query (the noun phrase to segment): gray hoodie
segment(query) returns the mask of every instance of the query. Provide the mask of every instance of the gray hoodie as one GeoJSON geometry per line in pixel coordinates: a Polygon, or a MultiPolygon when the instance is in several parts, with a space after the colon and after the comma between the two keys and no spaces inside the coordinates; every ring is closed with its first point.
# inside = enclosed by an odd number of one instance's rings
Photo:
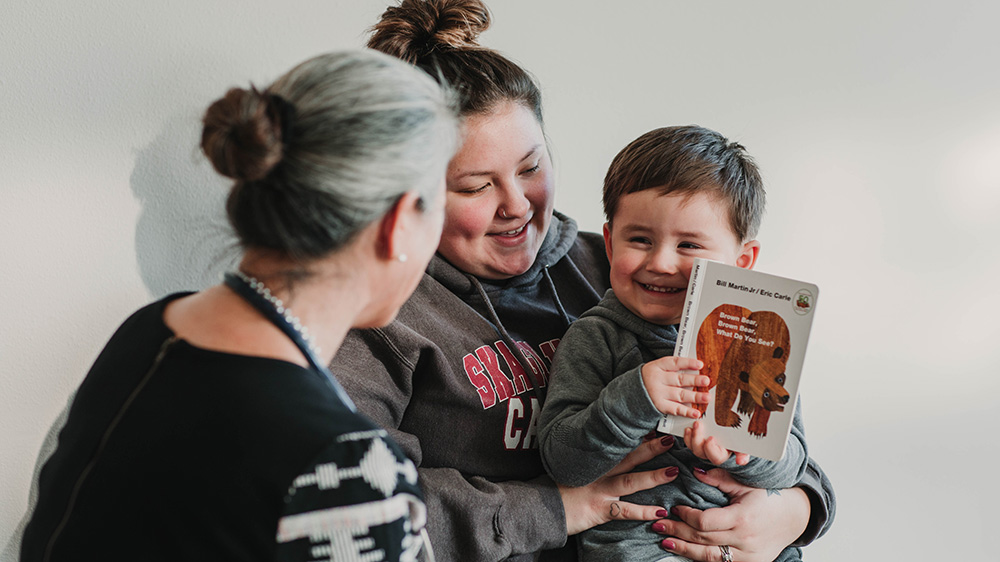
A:
{"type": "MultiPolygon", "coordinates": [[[[646,362],[673,354],[677,335],[676,326],[662,326],[648,322],[629,311],[609,289],[603,300],[573,324],[564,336],[552,370],[551,387],[539,424],[541,457],[549,474],[559,483],[572,486],[586,485],[614,468],[655,427],[661,416],[647,393],[641,378],[641,368],[646,362]]],[[[622,498],[632,503],[670,507],[681,505],[704,509],[728,505],[727,497],[717,489],[700,482],[693,474],[694,467],[713,468],[699,458],[678,439],[675,447],[635,470],[647,470],[676,466],[681,474],[671,483],[622,498]]],[[[666,553],[652,540],[648,521],[613,521],[580,534],[584,561],[659,561],[666,553]]],[[[779,489],[794,486],[806,472],[808,456],[800,411],[796,406],[792,431],[782,460],[777,462],[753,457],[747,465],[739,466],[731,459],[722,465],[738,480],[751,487],[779,489]]],[[[799,550],[790,546],[777,560],[785,562],[801,559],[799,550]]]]}
{"type": "MultiPolygon", "coordinates": [[[[600,234],[578,233],[575,222],[556,212],[534,265],[523,274],[501,282],[482,281],[455,268],[439,255],[434,257],[413,296],[404,305],[395,321],[384,328],[351,331],[330,367],[363,412],[387,430],[417,466],[428,506],[428,529],[438,560],[535,560],[542,550],[558,548],[566,543],[565,515],[558,489],[544,471],[538,452],[537,423],[555,349],[570,323],[598,302],[609,286],[609,268],[600,234]]],[[[832,486],[812,462],[802,484],[811,493],[813,520],[801,540],[808,542],[823,533],[832,521],[834,503],[832,486]]],[[[561,559],[553,553],[544,553],[541,560],[561,559]]]]}

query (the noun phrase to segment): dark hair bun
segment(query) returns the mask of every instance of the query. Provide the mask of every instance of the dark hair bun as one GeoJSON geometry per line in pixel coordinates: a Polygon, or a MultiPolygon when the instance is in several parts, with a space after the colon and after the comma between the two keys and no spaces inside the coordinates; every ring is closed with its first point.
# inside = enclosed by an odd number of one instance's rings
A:
{"type": "Polygon", "coordinates": [[[478,48],[477,37],[490,26],[490,14],[485,4],[480,0],[403,0],[399,6],[387,8],[376,25],[372,28],[373,34],[367,46],[414,64],[421,58],[439,48],[478,48]]]}
{"type": "Polygon", "coordinates": [[[236,180],[247,181],[259,180],[267,175],[281,159],[283,154],[280,113],[271,109],[270,97],[255,90],[233,88],[208,108],[204,117],[201,144],[202,150],[219,173],[236,180]]]}

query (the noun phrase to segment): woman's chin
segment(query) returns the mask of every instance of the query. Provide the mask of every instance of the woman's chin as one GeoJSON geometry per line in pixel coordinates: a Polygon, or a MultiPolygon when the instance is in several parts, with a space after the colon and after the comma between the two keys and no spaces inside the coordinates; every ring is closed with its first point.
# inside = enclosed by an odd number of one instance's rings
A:
{"type": "Polygon", "coordinates": [[[481,277],[495,280],[511,278],[522,274],[529,270],[533,264],[537,256],[537,248],[524,245],[515,252],[509,250],[496,252],[489,264],[485,267],[486,271],[481,277]]]}
{"type": "Polygon", "coordinates": [[[358,318],[351,326],[352,329],[360,329],[379,328],[384,327],[391,323],[395,319],[401,307],[396,307],[391,310],[384,310],[375,312],[358,318]]]}

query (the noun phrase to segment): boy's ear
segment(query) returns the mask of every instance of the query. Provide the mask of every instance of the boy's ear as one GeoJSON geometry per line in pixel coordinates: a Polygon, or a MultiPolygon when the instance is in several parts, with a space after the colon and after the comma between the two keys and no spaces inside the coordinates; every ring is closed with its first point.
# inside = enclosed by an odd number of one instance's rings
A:
{"type": "Polygon", "coordinates": [[[736,261],[737,267],[748,269],[753,269],[758,257],[761,246],[760,242],[756,240],[750,240],[742,245],[742,247],[736,261]]]}
{"type": "Polygon", "coordinates": [[[612,252],[611,229],[610,222],[606,222],[603,227],[603,234],[605,242],[606,255],[610,263],[612,257],[612,252]]]}
{"type": "Polygon", "coordinates": [[[418,221],[421,213],[420,206],[420,197],[416,192],[412,191],[403,194],[381,219],[379,226],[377,249],[377,256],[384,260],[395,260],[400,254],[406,254],[406,244],[414,225],[414,221],[418,221]]]}

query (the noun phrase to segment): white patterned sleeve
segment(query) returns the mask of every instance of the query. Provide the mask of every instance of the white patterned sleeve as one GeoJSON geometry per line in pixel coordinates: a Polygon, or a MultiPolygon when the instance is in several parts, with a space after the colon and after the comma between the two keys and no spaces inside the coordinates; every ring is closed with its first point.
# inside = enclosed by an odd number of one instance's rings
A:
{"type": "Polygon", "coordinates": [[[284,562],[320,561],[365,562],[418,560],[423,546],[421,531],[426,521],[426,508],[417,481],[417,471],[413,464],[380,428],[342,434],[321,453],[291,484],[285,498],[284,514],[279,520],[277,532],[277,559],[284,562]]]}

